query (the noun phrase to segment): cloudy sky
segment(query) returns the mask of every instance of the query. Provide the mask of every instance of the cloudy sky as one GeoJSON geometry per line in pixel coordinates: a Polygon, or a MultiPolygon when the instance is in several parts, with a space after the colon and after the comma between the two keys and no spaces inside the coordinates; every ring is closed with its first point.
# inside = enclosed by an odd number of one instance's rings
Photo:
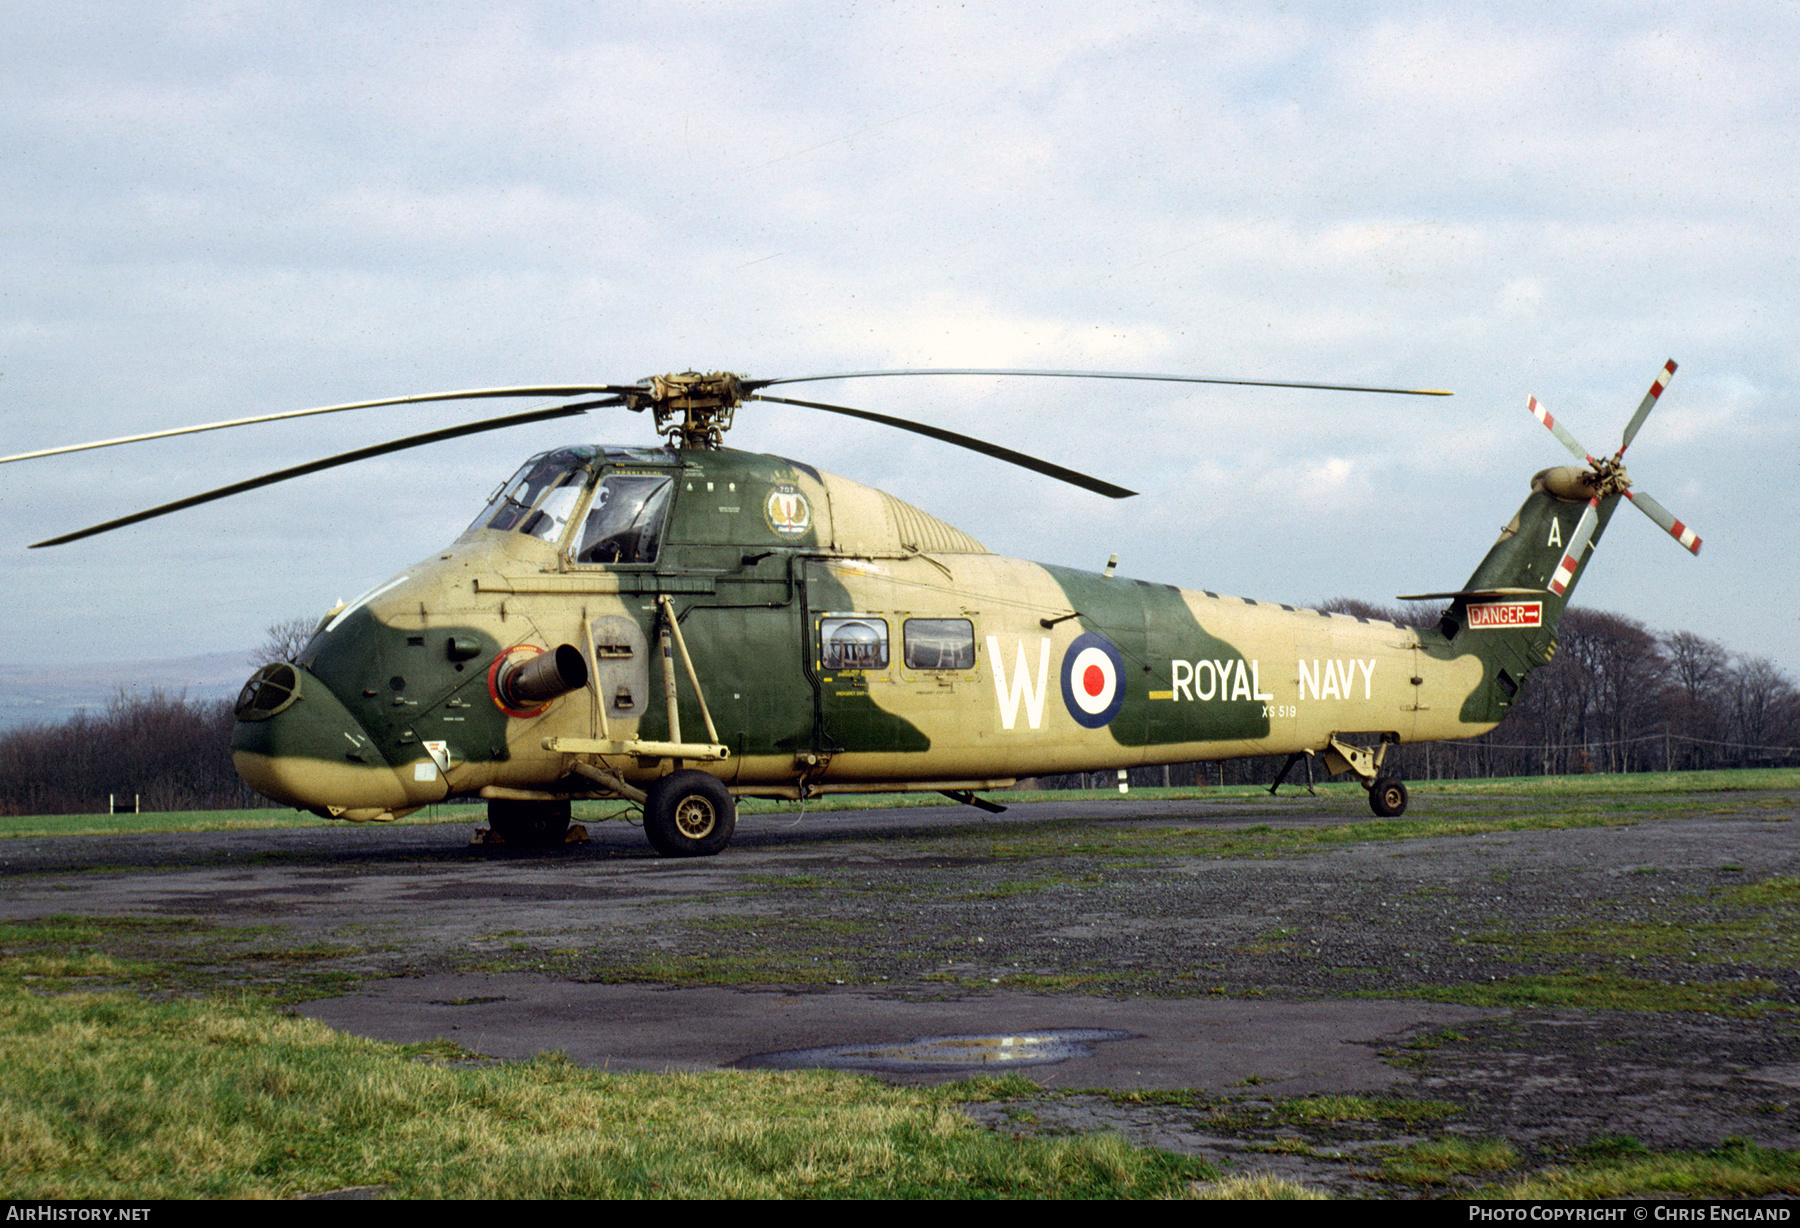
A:
{"type": "MultiPolygon", "coordinates": [[[[169,426],[410,392],[541,382],[620,381],[687,367],[772,375],[949,365],[1154,371],[1455,389],[1453,400],[974,377],[811,385],[803,394],[918,418],[1080,467],[1144,493],[1119,504],[923,440],[781,407],[742,409],[734,444],[800,458],[907,498],[1008,554],[1097,569],[1116,551],[1125,574],[1297,604],[1452,588],[1465,579],[1541,468],[1570,459],[1523,408],[1533,392],[1593,451],[1608,451],[1666,357],[1682,367],[1629,454],[1635,479],[1706,538],[1695,560],[1628,507],[1619,513],[1576,598],[1663,630],[1691,630],[1800,674],[1800,437],[1796,237],[1800,232],[1800,10],[1792,4],[1204,4],[619,3],[152,3],[10,6],[1,26],[0,453],[169,426]]],[[[651,443],[646,420],[620,411],[435,446],[288,484],[74,545],[28,552],[26,543],[270,469],[500,411],[489,404],[363,412],[0,466],[0,663],[143,659],[252,648],[268,625],[354,596],[452,539],[525,456],[562,441],[651,443]]]]}

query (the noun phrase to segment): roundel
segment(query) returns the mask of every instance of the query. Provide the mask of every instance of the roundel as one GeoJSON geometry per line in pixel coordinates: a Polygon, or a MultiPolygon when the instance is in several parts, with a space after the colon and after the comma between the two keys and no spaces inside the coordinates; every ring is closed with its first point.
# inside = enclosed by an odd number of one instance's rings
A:
{"type": "Polygon", "coordinates": [[[1070,715],[1077,723],[1087,728],[1099,728],[1108,724],[1120,712],[1124,699],[1124,661],[1119,651],[1110,641],[1095,633],[1086,633],[1077,638],[1068,649],[1061,665],[1061,682],[1063,698],[1070,715]]]}

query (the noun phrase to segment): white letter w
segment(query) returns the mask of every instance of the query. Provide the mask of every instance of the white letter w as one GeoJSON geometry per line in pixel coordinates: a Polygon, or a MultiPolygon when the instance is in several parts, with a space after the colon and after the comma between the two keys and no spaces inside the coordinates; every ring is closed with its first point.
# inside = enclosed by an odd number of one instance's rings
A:
{"type": "Polygon", "coordinates": [[[1005,679],[1000,647],[996,637],[989,635],[986,639],[992,662],[993,675],[1003,730],[1012,730],[1016,720],[1020,698],[1024,699],[1030,729],[1038,729],[1041,723],[1046,689],[1047,669],[1051,646],[1049,638],[1041,638],[1041,649],[1035,689],[1029,676],[1026,650],[1022,640],[1018,646],[1015,670],[1010,693],[1005,679]]]}

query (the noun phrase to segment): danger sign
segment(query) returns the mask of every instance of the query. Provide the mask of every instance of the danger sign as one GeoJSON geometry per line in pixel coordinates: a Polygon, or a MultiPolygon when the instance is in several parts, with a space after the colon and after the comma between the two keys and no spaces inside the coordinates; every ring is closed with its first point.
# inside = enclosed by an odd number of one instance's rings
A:
{"type": "Polygon", "coordinates": [[[1468,607],[1469,625],[1471,629],[1537,627],[1542,625],[1541,602],[1531,601],[1527,602],[1509,602],[1472,605],[1468,607]]]}

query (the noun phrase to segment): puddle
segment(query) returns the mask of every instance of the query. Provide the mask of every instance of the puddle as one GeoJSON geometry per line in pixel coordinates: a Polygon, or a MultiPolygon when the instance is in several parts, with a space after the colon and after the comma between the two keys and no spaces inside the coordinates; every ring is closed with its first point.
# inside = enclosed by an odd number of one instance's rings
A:
{"type": "Polygon", "coordinates": [[[1053,1029],[1005,1034],[977,1034],[922,1037],[903,1042],[821,1047],[756,1054],[731,1064],[739,1068],[788,1069],[819,1068],[898,1071],[940,1071],[1005,1068],[1050,1064],[1092,1055],[1092,1043],[1127,1039],[1134,1034],[1124,1030],[1092,1029],[1053,1029]]]}

